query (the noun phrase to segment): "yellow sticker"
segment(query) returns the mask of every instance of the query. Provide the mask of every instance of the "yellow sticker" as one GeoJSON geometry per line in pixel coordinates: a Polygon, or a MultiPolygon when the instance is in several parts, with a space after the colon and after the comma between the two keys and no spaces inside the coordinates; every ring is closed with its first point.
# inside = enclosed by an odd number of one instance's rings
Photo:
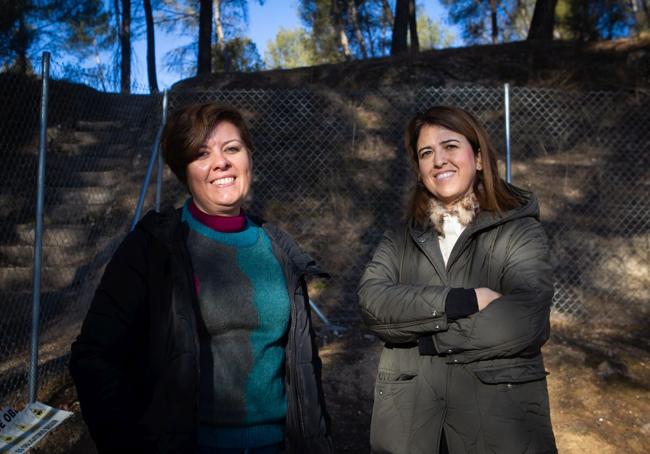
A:
{"type": "Polygon", "coordinates": [[[32,409],[32,413],[38,418],[41,418],[43,416],[44,412],[43,410],[37,409],[32,409]]]}
{"type": "Polygon", "coordinates": [[[7,436],[0,436],[0,440],[1,439],[6,442],[11,442],[14,438],[15,437],[7,436]]]}

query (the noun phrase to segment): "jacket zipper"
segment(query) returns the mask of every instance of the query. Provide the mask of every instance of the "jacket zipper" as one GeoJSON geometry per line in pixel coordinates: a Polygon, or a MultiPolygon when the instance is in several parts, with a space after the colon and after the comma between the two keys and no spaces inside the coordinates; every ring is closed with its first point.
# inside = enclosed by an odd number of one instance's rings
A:
{"type": "Polygon", "coordinates": [[[193,289],[191,271],[191,263],[188,252],[186,249],[185,242],[177,238],[177,242],[176,246],[180,253],[183,264],[183,268],[185,272],[190,296],[190,306],[185,308],[187,311],[191,328],[195,352],[195,417],[197,421],[197,428],[198,430],[199,409],[200,405],[199,401],[200,375],[200,346],[198,336],[198,328],[193,306],[198,302],[198,298],[193,289]]]}
{"type": "MultiPolygon", "coordinates": [[[[443,265],[442,272],[436,264],[437,263],[433,256],[432,258],[428,252],[423,246],[420,242],[411,236],[411,240],[415,243],[416,247],[429,261],[436,272],[440,278],[444,285],[448,285],[447,280],[447,271],[444,266],[444,262],[441,264],[443,265]]],[[[401,282],[401,272],[400,275],[400,284],[401,282]]],[[[405,244],[406,247],[406,241],[405,244]]]]}
{"type": "Polygon", "coordinates": [[[295,344],[297,325],[296,320],[297,312],[296,303],[296,296],[297,285],[300,281],[300,276],[295,282],[291,282],[288,286],[289,292],[293,287],[293,292],[289,293],[291,296],[291,309],[292,321],[293,321],[289,335],[289,344],[292,348],[291,355],[291,367],[288,367],[288,375],[290,379],[290,388],[288,391],[293,393],[296,407],[294,410],[294,418],[298,421],[301,437],[303,437],[305,432],[302,411],[301,393],[297,370],[297,349],[295,344]],[[293,386],[291,386],[291,382],[293,382],[293,386]]]}
{"type": "MultiPolygon", "coordinates": [[[[288,402],[287,408],[297,422],[300,433],[300,438],[303,438],[305,432],[302,411],[301,393],[299,389],[299,383],[297,371],[297,349],[295,343],[297,326],[296,321],[297,312],[296,303],[296,290],[301,278],[304,274],[298,275],[290,270],[290,264],[286,253],[276,242],[272,234],[263,225],[262,228],[270,239],[276,259],[282,259],[282,265],[287,285],[287,289],[291,304],[291,323],[289,333],[289,337],[286,351],[287,359],[287,379],[288,384],[287,395],[288,402]],[[295,406],[289,404],[289,398],[292,393],[295,406]],[[290,347],[291,351],[287,351],[290,347]]],[[[289,446],[288,452],[295,452],[289,446]]],[[[289,445],[292,440],[288,440],[289,445]]]]}
{"type": "Polygon", "coordinates": [[[449,406],[449,386],[451,371],[451,367],[449,364],[445,364],[446,368],[447,368],[446,373],[446,377],[447,377],[445,385],[445,402],[444,407],[441,424],[438,431],[438,447],[435,449],[440,450],[440,445],[442,441],[442,435],[446,419],[448,404],[449,406]]]}

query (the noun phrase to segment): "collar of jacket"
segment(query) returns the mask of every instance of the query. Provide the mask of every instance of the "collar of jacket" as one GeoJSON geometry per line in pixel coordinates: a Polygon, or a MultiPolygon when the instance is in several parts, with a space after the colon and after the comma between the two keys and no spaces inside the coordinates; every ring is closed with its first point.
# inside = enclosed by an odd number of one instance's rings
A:
{"type": "MultiPolygon", "coordinates": [[[[521,202],[520,206],[507,211],[500,215],[493,212],[484,211],[480,211],[463,232],[462,237],[469,237],[478,232],[486,230],[515,219],[527,217],[532,217],[539,221],[540,215],[540,210],[538,201],[535,195],[531,192],[508,183],[504,182],[511,193],[521,202]]],[[[409,229],[411,233],[415,238],[419,238],[429,232],[430,226],[423,226],[416,224],[412,219],[409,223],[409,229]]]]}
{"type": "MultiPolygon", "coordinates": [[[[330,278],[328,273],[322,271],[315,260],[308,254],[302,250],[290,236],[276,225],[268,222],[258,216],[250,216],[251,220],[264,229],[271,239],[285,255],[294,272],[301,275],[330,278]]],[[[172,252],[175,234],[186,240],[189,230],[187,225],[181,222],[181,209],[174,209],[159,213],[152,210],[146,214],[136,227],[142,229],[147,232],[172,252]]]]}
{"type": "Polygon", "coordinates": [[[500,215],[491,212],[483,211],[479,212],[474,219],[461,234],[456,243],[446,264],[438,247],[426,249],[422,247],[421,243],[428,242],[428,236],[438,237],[432,226],[420,226],[411,219],[407,224],[407,228],[410,235],[432,264],[442,279],[446,281],[446,271],[455,261],[476,234],[489,230],[515,219],[527,217],[532,217],[539,221],[539,205],[535,196],[529,191],[514,186],[504,182],[510,191],[522,204],[518,207],[507,211],[500,215]]]}

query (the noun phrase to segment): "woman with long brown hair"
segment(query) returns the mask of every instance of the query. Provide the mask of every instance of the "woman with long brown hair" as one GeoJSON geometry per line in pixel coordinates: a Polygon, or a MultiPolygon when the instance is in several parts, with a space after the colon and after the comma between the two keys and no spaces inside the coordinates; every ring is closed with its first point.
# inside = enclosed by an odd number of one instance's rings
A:
{"type": "Polygon", "coordinates": [[[549,314],[553,292],[552,277],[547,240],[539,220],[539,207],[534,194],[508,184],[499,178],[496,155],[485,129],[472,114],[456,107],[437,106],[413,116],[406,129],[406,149],[417,178],[408,208],[408,220],[398,229],[386,233],[364,273],[358,291],[362,314],[368,328],[385,342],[378,368],[371,428],[371,446],[374,453],[478,453],[556,453],[550,418],[544,366],[540,348],[549,337],[549,314]]]}

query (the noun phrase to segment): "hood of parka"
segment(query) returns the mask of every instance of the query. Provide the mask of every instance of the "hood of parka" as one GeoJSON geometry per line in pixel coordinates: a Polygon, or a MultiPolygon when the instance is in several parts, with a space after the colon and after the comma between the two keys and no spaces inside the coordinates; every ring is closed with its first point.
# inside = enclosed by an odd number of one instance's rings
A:
{"type": "Polygon", "coordinates": [[[538,201],[535,195],[531,192],[508,183],[505,183],[508,189],[520,202],[520,206],[509,210],[499,215],[493,212],[483,211],[479,212],[475,219],[468,227],[468,233],[472,234],[486,229],[494,227],[512,220],[527,217],[531,217],[538,221],[540,220],[540,210],[538,201]]]}

